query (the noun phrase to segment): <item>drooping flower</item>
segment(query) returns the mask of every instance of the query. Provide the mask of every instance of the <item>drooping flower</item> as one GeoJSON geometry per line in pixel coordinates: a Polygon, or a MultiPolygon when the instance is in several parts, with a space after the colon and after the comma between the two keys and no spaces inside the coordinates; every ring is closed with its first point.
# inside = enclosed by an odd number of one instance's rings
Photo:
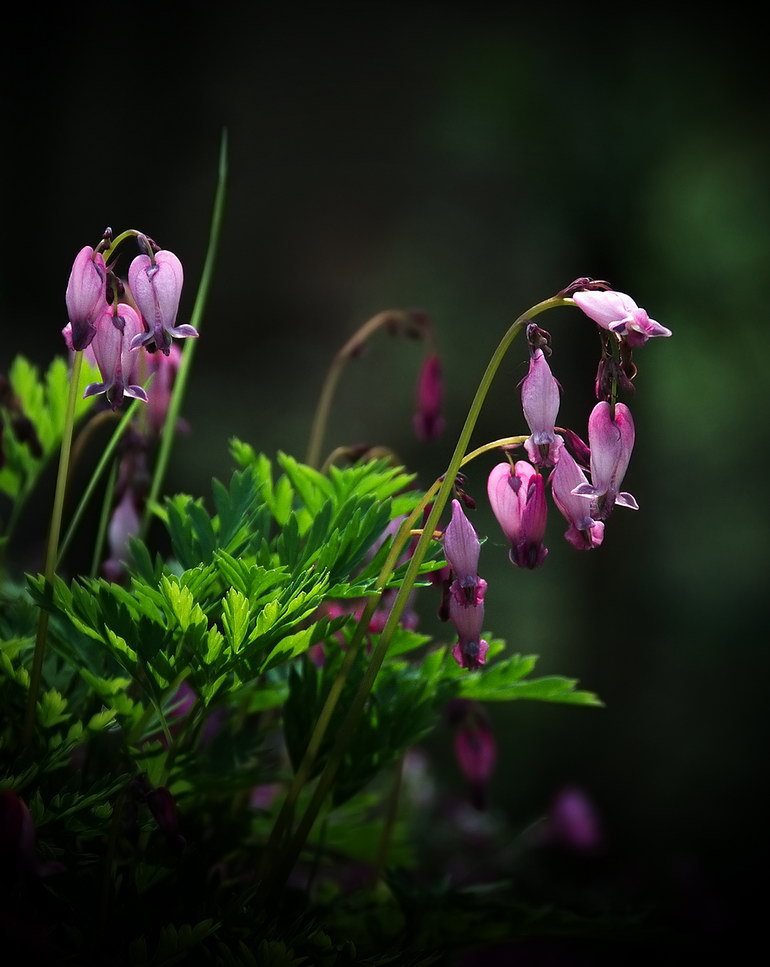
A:
{"type": "Polygon", "coordinates": [[[474,806],[480,809],[484,807],[486,788],[494,770],[497,756],[496,744],[489,720],[482,707],[476,702],[459,699],[452,701],[450,709],[450,719],[457,727],[454,738],[455,757],[463,774],[470,784],[474,806]]]}
{"type": "Polygon", "coordinates": [[[638,504],[631,494],[619,490],[627,469],[634,443],[635,435],[633,420],[628,407],[621,403],[616,404],[614,422],[612,418],[610,403],[601,400],[592,411],[588,424],[590,449],[591,483],[580,483],[573,489],[572,493],[583,498],[595,499],[598,519],[606,520],[616,503],[629,509],[638,510],[638,504]]]}
{"type": "Polygon", "coordinates": [[[480,552],[480,543],[475,530],[467,518],[459,501],[455,499],[452,503],[452,517],[444,532],[444,553],[455,577],[449,592],[462,604],[477,604],[483,601],[487,586],[487,582],[479,577],[477,571],[480,552]]]}
{"type": "Polygon", "coordinates": [[[90,344],[96,334],[96,324],[106,305],[106,270],[103,255],[95,252],[91,246],[85,246],[76,256],[67,285],[65,298],[71,331],[72,348],[76,351],[82,351],[90,344]]]}
{"type": "Polygon", "coordinates": [[[563,440],[553,431],[559,408],[559,386],[552,373],[542,349],[538,348],[531,355],[528,375],[522,380],[521,391],[523,412],[531,432],[531,436],[524,445],[531,462],[537,466],[554,466],[559,458],[559,452],[563,446],[563,440]]]}
{"type": "Polygon", "coordinates": [[[126,488],[120,501],[114,509],[108,528],[108,539],[110,550],[110,557],[102,564],[102,572],[107,581],[118,582],[125,576],[125,567],[123,561],[127,558],[130,539],[138,534],[141,524],[137,508],[135,496],[131,488],[126,488]]]}
{"type": "Polygon", "coordinates": [[[633,347],[643,346],[651,337],[667,337],[671,335],[671,331],[654,320],[650,319],[646,311],[638,306],[632,298],[625,293],[613,291],[582,291],[574,293],[572,297],[576,305],[587,315],[601,327],[621,337],[625,337],[629,345],[633,347]]]}
{"type": "Polygon", "coordinates": [[[509,462],[499,463],[491,472],[488,479],[488,495],[492,509],[503,531],[511,544],[510,559],[516,566],[534,569],[542,564],[548,552],[542,543],[545,532],[547,512],[543,478],[527,461],[517,461],[512,473],[509,462]]]}
{"type": "Polygon", "coordinates": [[[442,414],[443,389],[440,358],[436,353],[431,353],[425,357],[418,381],[417,408],[414,418],[415,431],[418,438],[425,441],[432,441],[439,437],[444,427],[444,420],[442,414]]]}
{"type": "Polygon", "coordinates": [[[154,373],[154,377],[148,391],[148,413],[150,425],[156,434],[160,434],[164,426],[174,383],[181,359],[181,351],[177,345],[172,344],[168,355],[158,352],[146,355],[146,371],[148,376],[154,373]]]}
{"type": "Polygon", "coordinates": [[[488,650],[488,643],[481,638],[484,615],[484,606],[483,601],[475,602],[461,602],[455,595],[451,595],[449,602],[449,616],[454,625],[458,635],[458,641],[453,648],[452,655],[461,667],[471,670],[475,670],[485,663],[488,650]]]}
{"type": "Polygon", "coordinates": [[[585,474],[573,458],[569,451],[565,447],[550,478],[553,496],[558,508],[570,525],[564,536],[569,543],[578,550],[587,550],[602,544],[604,533],[604,524],[591,516],[592,510],[596,511],[595,505],[572,493],[576,488],[588,482],[585,474]]]}
{"type": "Polygon", "coordinates": [[[131,348],[143,345],[151,352],[160,351],[168,356],[173,338],[198,337],[198,332],[190,325],[175,325],[183,282],[183,271],[181,263],[175,254],[162,249],[156,253],[153,260],[147,255],[139,255],[133,260],[129,269],[129,286],[149,331],[145,331],[134,337],[131,348]]]}
{"type": "Polygon", "coordinates": [[[115,314],[113,308],[106,305],[96,324],[96,333],[91,345],[103,382],[91,384],[84,391],[84,398],[104,393],[113,410],[120,406],[125,395],[147,402],[147,395],[144,389],[135,383],[138,357],[130,351],[131,342],[144,330],[142,324],[135,310],[129,304],[119,304],[115,314]]]}

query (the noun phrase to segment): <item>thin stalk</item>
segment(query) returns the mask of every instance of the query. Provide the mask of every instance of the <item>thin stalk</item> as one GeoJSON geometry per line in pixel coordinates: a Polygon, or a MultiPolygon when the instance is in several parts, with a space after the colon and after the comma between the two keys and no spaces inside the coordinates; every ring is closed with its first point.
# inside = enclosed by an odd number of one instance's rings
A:
{"type": "MultiPolygon", "coordinates": [[[[145,540],[151,517],[152,509],[157,503],[167,469],[180,410],[198,340],[188,339],[184,348],[178,372],[174,384],[163,430],[160,447],[139,535],[140,539],[145,540]]],[[[226,191],[227,173],[227,132],[225,128],[221,138],[218,171],[218,179],[212,214],[208,248],[190,322],[199,332],[211,285],[221,232],[226,191]]]]}
{"type": "MultiPolygon", "coordinates": [[[[368,601],[336,677],[332,684],[302,759],[293,778],[285,799],[270,835],[267,846],[267,854],[274,850],[293,819],[294,809],[301,792],[309,778],[319,750],[351,668],[372,616],[380,601],[384,587],[412,533],[413,526],[440,487],[442,481],[440,477],[432,484],[418,504],[402,524],[396,536],[376,582],[376,587],[380,593],[368,601]]],[[[527,440],[527,435],[503,438],[481,446],[464,457],[460,466],[465,465],[477,457],[493,449],[521,444],[527,440]]]]}
{"type": "Polygon", "coordinates": [[[408,313],[401,310],[384,310],[371,318],[357,330],[336,354],[328,371],[322,389],[314,417],[309,440],[306,462],[310,467],[318,468],[326,429],[332,402],[343,371],[348,361],[357,355],[367,340],[380,328],[392,322],[410,322],[411,318],[408,313]]]}
{"type": "Polygon", "coordinates": [[[372,883],[376,885],[386,864],[398,811],[404,764],[404,756],[400,757],[395,768],[386,813],[375,859],[372,878],[372,883]]]}
{"type": "MultiPolygon", "coordinates": [[[[56,565],[72,438],[75,408],[80,380],[83,352],[78,350],[75,354],[70,377],[69,390],[64,421],[57,479],[46,556],[44,574],[47,591],[52,592],[52,584],[56,565]]],[[[40,687],[48,626],[48,611],[41,607],[37,633],[23,733],[25,745],[31,741],[36,715],[36,705],[40,687]]]]}
{"type": "Polygon", "coordinates": [[[439,518],[448,499],[483,404],[495,375],[511,343],[521,329],[530,319],[551,308],[568,304],[564,298],[554,297],[538,304],[516,319],[501,340],[490,361],[478,387],[452,457],[425,525],[408,565],[405,577],[399,590],[378,643],[319,779],[310,802],[284,855],[281,869],[275,872],[283,878],[290,872],[330,789],[386,654],[391,639],[415,582],[439,518]]]}
{"type": "Polygon", "coordinates": [[[97,485],[109,463],[112,456],[140,401],[134,400],[124,414],[105,448],[73,515],[59,551],[57,559],[57,564],[62,560],[68,548],[97,485]]]}
{"type": "Polygon", "coordinates": [[[91,565],[89,574],[91,578],[97,577],[99,565],[102,557],[104,544],[106,536],[117,472],[118,463],[115,459],[111,466],[106,485],[91,565]]]}

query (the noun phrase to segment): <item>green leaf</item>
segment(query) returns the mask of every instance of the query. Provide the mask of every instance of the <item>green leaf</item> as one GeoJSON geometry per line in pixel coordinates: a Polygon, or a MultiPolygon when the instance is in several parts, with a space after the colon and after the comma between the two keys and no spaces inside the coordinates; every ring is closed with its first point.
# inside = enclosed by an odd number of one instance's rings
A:
{"type": "Polygon", "coordinates": [[[235,588],[230,588],[222,602],[222,621],[226,637],[233,650],[238,653],[248,631],[250,617],[249,600],[235,588]]]}

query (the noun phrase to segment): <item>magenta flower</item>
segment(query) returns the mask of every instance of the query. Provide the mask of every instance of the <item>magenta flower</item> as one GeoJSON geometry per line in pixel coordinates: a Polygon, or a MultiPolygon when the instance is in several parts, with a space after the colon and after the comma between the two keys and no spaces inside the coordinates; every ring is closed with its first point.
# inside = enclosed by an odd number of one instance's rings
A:
{"type": "Polygon", "coordinates": [[[151,352],[160,351],[168,356],[173,338],[198,337],[198,332],[190,325],[175,325],[183,282],[183,269],[180,261],[172,252],[161,250],[155,254],[154,261],[147,255],[139,255],[133,260],[129,269],[129,284],[135,300],[149,330],[134,337],[131,348],[143,345],[151,352]]]}
{"type": "Polygon", "coordinates": [[[110,550],[110,556],[102,566],[102,572],[107,581],[118,582],[125,576],[125,567],[123,563],[127,556],[130,539],[138,534],[140,529],[140,520],[133,491],[128,487],[123,494],[122,498],[112,513],[108,529],[108,539],[110,550]]]}
{"type": "Polygon", "coordinates": [[[591,512],[596,510],[596,506],[573,492],[577,487],[588,483],[586,476],[568,451],[565,447],[551,476],[552,493],[557,506],[570,525],[564,536],[569,543],[578,550],[587,550],[602,544],[604,533],[604,524],[591,516],[591,512]]]}
{"type": "Polygon", "coordinates": [[[181,359],[181,351],[177,345],[172,344],[168,355],[158,352],[146,355],[146,368],[147,376],[155,374],[148,393],[149,399],[148,411],[149,421],[156,434],[160,434],[163,428],[170,403],[172,389],[181,359]]]}
{"type": "Polygon", "coordinates": [[[496,742],[488,718],[478,703],[461,700],[457,700],[451,704],[455,707],[450,715],[459,719],[459,726],[454,737],[454,748],[456,760],[463,774],[471,786],[474,803],[478,808],[483,808],[486,789],[495,767],[497,755],[496,742]]]}
{"type": "Polygon", "coordinates": [[[581,789],[574,787],[566,787],[559,792],[552,803],[544,832],[544,840],[548,845],[562,846],[577,852],[589,853],[594,852],[602,845],[602,831],[593,804],[581,789]]]}
{"type": "Polygon", "coordinates": [[[542,543],[545,532],[547,512],[543,478],[527,461],[517,461],[512,474],[509,462],[502,463],[493,468],[488,479],[488,495],[492,509],[503,531],[511,544],[510,559],[516,566],[534,569],[542,564],[548,552],[542,543]]]}
{"type": "Polygon", "coordinates": [[[65,300],[71,329],[72,346],[75,351],[82,351],[87,347],[96,335],[96,323],[106,305],[106,270],[102,253],[95,253],[91,246],[85,246],[76,256],[67,285],[65,300]]]}
{"type": "Polygon", "coordinates": [[[488,582],[479,577],[477,571],[480,552],[480,543],[475,530],[465,515],[459,501],[455,499],[452,503],[452,519],[445,529],[444,536],[444,550],[446,558],[454,573],[455,579],[451,586],[450,592],[460,604],[479,604],[483,601],[488,582]]]}
{"type": "Polygon", "coordinates": [[[542,349],[536,349],[531,356],[528,375],[523,380],[521,386],[522,405],[525,417],[532,434],[525,444],[526,451],[532,463],[538,466],[554,466],[559,458],[559,452],[563,445],[562,439],[555,434],[554,427],[559,408],[559,386],[551,371],[542,349]]]}
{"type": "Polygon", "coordinates": [[[414,426],[417,437],[424,441],[431,441],[437,439],[443,430],[444,426],[442,411],[443,390],[441,366],[439,357],[435,352],[427,355],[422,366],[418,382],[417,403],[417,410],[414,417],[414,426]]]}
{"type": "Polygon", "coordinates": [[[484,616],[484,608],[483,601],[473,602],[461,601],[453,594],[449,601],[449,615],[454,625],[458,635],[458,641],[453,648],[452,655],[461,667],[470,670],[475,670],[485,663],[488,650],[488,643],[481,639],[481,635],[484,616]]]}
{"type": "Polygon", "coordinates": [[[601,327],[606,329],[620,337],[625,337],[629,345],[633,347],[643,346],[651,337],[667,337],[671,335],[671,331],[654,320],[650,319],[646,311],[638,306],[632,298],[624,293],[613,291],[584,291],[575,293],[572,297],[576,305],[587,315],[601,327]]]}
{"type": "Polygon", "coordinates": [[[581,497],[595,500],[599,519],[606,520],[616,503],[629,509],[638,510],[638,504],[630,493],[618,491],[627,469],[635,438],[634,424],[628,407],[621,403],[616,404],[614,422],[611,415],[610,403],[601,400],[594,408],[589,419],[589,435],[591,475],[592,483],[580,483],[571,492],[581,497]]]}
{"type": "Polygon", "coordinates": [[[93,351],[103,382],[91,384],[84,391],[84,398],[104,393],[113,410],[120,406],[125,395],[147,402],[147,395],[144,389],[133,382],[137,377],[136,370],[138,359],[130,350],[131,344],[144,329],[135,310],[129,304],[118,304],[117,314],[113,314],[113,308],[106,305],[96,324],[96,331],[92,344],[93,351]]]}

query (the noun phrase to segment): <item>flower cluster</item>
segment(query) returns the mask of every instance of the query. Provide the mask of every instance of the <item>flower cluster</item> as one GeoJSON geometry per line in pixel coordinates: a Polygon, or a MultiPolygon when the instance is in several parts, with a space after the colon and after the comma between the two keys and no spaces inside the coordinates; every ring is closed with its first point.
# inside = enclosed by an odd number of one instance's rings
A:
{"type": "MultiPolygon", "coordinates": [[[[103,381],[86,387],[85,396],[104,394],[113,409],[119,407],[126,396],[153,404],[153,392],[147,393],[140,384],[154,371],[160,371],[161,365],[139,351],[143,346],[152,359],[160,354],[169,359],[173,339],[197,337],[197,332],[190,324],[177,325],[176,321],[183,281],[183,269],[177,256],[172,252],[160,249],[144,236],[136,233],[137,242],[150,253],[137,255],[129,266],[128,281],[119,279],[114,271],[114,263],[106,264],[101,248],[111,242],[111,232],[96,249],[86,245],[75,258],[66,291],[66,303],[69,321],[63,332],[68,347],[75,351],[88,351],[89,360],[99,368],[103,381]]],[[[162,398],[169,381],[159,378],[158,397],[162,398]]],[[[157,406],[154,406],[153,423],[157,423],[157,406]]]]}
{"type": "Polygon", "coordinates": [[[560,399],[559,387],[546,357],[550,354],[550,336],[532,322],[526,330],[531,353],[528,373],[521,385],[522,409],[531,434],[524,446],[529,460],[500,463],[491,471],[487,486],[491,506],[511,546],[510,559],[517,566],[532,569],[541,566],[548,552],[543,545],[547,511],[542,471],[550,469],[549,481],[555,504],[569,524],[564,538],[577,550],[589,550],[602,544],[605,522],[616,505],[636,510],[638,505],[633,495],[620,489],[634,445],[635,431],[630,409],[616,400],[619,389],[633,391],[632,380],[636,373],[631,351],[656,336],[670,336],[672,332],[654,320],[627,295],[610,290],[607,284],[581,279],[564,291],[582,311],[598,324],[602,332],[602,354],[596,380],[597,403],[588,419],[588,446],[572,431],[556,427],[560,399]]]}

